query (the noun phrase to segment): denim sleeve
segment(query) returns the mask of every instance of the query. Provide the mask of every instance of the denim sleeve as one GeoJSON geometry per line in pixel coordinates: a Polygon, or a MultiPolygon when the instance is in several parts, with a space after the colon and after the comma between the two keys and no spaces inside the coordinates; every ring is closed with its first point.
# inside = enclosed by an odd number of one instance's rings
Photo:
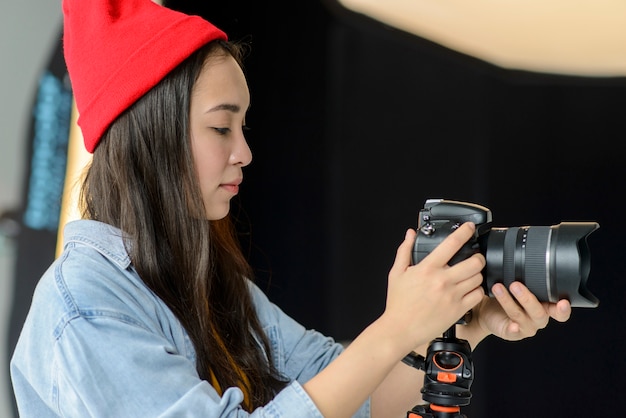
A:
{"type": "MultiPolygon", "coordinates": [[[[280,373],[288,378],[301,384],[305,383],[321,371],[343,351],[343,346],[332,338],[324,335],[315,330],[307,329],[282,311],[279,307],[272,303],[258,287],[251,285],[251,290],[254,302],[265,331],[270,340],[274,364],[280,373]]],[[[353,417],[370,418],[370,403],[369,398],[353,417]]]]}
{"type": "Polygon", "coordinates": [[[59,415],[66,417],[115,417],[138,416],[165,417],[265,417],[280,418],[285,417],[324,418],[296,380],[277,395],[274,400],[250,414],[242,409],[243,394],[239,388],[230,388],[220,397],[209,383],[199,378],[191,361],[178,353],[167,341],[144,329],[119,318],[110,318],[99,313],[95,318],[76,317],[67,324],[55,348],[54,372],[56,383],[53,390],[59,415]]]}
{"type": "MultiPolygon", "coordinates": [[[[68,321],[59,334],[55,349],[53,374],[57,380],[58,407],[62,416],[70,417],[99,416],[146,416],[173,417],[183,415],[189,417],[255,417],[290,418],[296,416],[304,418],[324,418],[301,386],[343,351],[341,345],[315,331],[306,330],[278,309],[272,307],[276,322],[270,326],[272,344],[277,350],[277,359],[282,369],[293,381],[269,403],[250,414],[240,408],[244,396],[239,388],[228,388],[221,397],[209,383],[200,379],[195,369],[195,364],[164,336],[131,317],[109,312],[86,312],[68,321]]],[[[369,403],[365,403],[356,417],[369,417],[369,403]]]]}

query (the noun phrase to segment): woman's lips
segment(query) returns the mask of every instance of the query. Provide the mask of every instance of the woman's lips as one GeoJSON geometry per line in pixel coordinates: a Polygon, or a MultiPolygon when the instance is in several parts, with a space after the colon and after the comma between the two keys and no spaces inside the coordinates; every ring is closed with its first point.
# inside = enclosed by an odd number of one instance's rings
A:
{"type": "Polygon", "coordinates": [[[229,192],[233,194],[238,194],[239,188],[239,186],[243,180],[239,179],[228,183],[221,184],[220,187],[221,187],[229,192]]]}
{"type": "Polygon", "coordinates": [[[221,186],[223,188],[231,193],[236,194],[238,193],[239,187],[238,185],[229,184],[225,184],[221,186]]]}

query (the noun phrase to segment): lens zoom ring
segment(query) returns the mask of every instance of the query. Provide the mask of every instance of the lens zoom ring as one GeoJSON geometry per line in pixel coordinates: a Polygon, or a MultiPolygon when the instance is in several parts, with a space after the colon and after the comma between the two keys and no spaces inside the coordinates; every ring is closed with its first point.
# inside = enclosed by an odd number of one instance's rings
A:
{"type": "Polygon", "coordinates": [[[504,240],[504,245],[502,249],[503,267],[503,275],[502,279],[507,287],[512,282],[519,278],[515,278],[515,260],[516,238],[519,227],[510,227],[506,232],[504,240]]]}
{"type": "Polygon", "coordinates": [[[524,265],[524,281],[527,287],[541,300],[549,300],[547,281],[549,278],[547,271],[548,262],[547,258],[549,253],[547,246],[549,242],[550,234],[550,227],[544,226],[533,226],[528,228],[526,246],[525,250],[526,258],[524,265]]]}

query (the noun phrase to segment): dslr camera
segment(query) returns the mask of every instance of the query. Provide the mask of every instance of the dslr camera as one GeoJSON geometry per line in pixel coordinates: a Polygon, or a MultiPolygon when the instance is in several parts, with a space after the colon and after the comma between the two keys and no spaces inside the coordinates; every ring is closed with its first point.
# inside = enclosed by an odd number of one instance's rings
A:
{"type": "Polygon", "coordinates": [[[492,212],[486,207],[472,203],[441,199],[428,199],[419,213],[417,234],[412,253],[412,263],[416,264],[426,257],[430,252],[463,223],[470,221],[476,225],[475,235],[449,260],[451,266],[479,251],[486,257],[486,265],[483,271],[483,285],[487,293],[492,296],[490,289],[497,282],[502,282],[508,287],[512,281],[521,281],[541,302],[556,302],[560,299],[568,299],[573,307],[598,307],[599,301],[587,288],[587,281],[590,270],[590,254],[587,238],[595,230],[599,228],[599,224],[595,222],[562,222],[557,225],[545,226],[492,227],[492,212]]]}

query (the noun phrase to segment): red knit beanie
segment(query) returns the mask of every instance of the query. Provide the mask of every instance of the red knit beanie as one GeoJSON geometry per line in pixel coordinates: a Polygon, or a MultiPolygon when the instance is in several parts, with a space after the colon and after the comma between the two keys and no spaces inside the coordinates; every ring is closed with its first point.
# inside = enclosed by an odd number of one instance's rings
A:
{"type": "Polygon", "coordinates": [[[224,32],[199,16],[190,16],[159,5],[150,0],[63,0],[64,26],[64,54],[79,115],[78,123],[81,129],[87,151],[92,153],[109,125],[124,111],[164,78],[168,73],[200,47],[215,39],[228,39],[224,32]]]}

